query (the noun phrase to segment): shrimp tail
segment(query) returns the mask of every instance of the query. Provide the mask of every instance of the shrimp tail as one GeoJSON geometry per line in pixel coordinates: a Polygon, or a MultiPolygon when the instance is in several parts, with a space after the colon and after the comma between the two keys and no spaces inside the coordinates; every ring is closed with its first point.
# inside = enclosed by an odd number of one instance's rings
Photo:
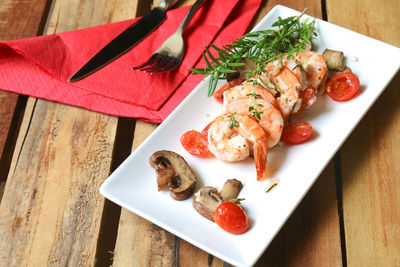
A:
{"type": "Polygon", "coordinates": [[[267,160],[267,152],[268,144],[267,140],[263,139],[264,140],[257,140],[254,145],[254,155],[255,163],[257,174],[257,180],[261,181],[267,178],[267,170],[266,166],[267,160]]]}

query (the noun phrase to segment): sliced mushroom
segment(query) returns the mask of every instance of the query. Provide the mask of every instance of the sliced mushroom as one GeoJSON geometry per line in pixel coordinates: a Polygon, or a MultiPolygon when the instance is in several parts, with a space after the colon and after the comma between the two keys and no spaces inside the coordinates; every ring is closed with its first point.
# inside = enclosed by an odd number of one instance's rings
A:
{"type": "Polygon", "coordinates": [[[225,201],[226,201],[237,198],[237,197],[243,186],[241,182],[238,180],[234,179],[230,179],[228,180],[227,180],[222,188],[219,193],[224,202],[225,201]]]}
{"type": "Polygon", "coordinates": [[[207,186],[200,188],[195,194],[193,200],[193,207],[203,216],[212,221],[213,221],[213,214],[221,202],[230,200],[235,199],[238,195],[243,186],[241,182],[235,179],[231,179],[226,181],[220,192],[219,193],[215,187],[207,186]]]}
{"type": "Polygon", "coordinates": [[[247,74],[248,74],[249,71],[257,69],[257,63],[247,58],[243,58],[242,61],[244,64],[243,66],[237,67],[236,68],[237,72],[233,73],[228,73],[227,76],[227,80],[230,81],[237,78],[241,78],[243,80],[247,80],[248,78],[247,74]]]}
{"type": "Polygon", "coordinates": [[[193,193],[195,189],[196,183],[196,178],[193,172],[182,156],[174,152],[170,151],[162,150],[163,151],[158,151],[152,154],[149,161],[150,165],[155,169],[157,174],[157,178],[158,190],[161,191],[169,190],[171,197],[177,200],[184,200],[190,197],[193,193]]]}
{"type": "Polygon", "coordinates": [[[195,194],[193,198],[193,207],[203,216],[212,221],[214,221],[213,218],[213,214],[214,212],[222,201],[222,199],[219,194],[216,188],[210,186],[207,186],[200,188],[195,194]]]}
{"type": "Polygon", "coordinates": [[[352,72],[351,68],[347,66],[344,67],[346,68],[344,68],[340,71],[330,71],[329,73],[329,77],[331,77],[341,73],[348,72],[352,72]]]}
{"type": "Polygon", "coordinates": [[[324,53],[323,51],[323,56],[327,64],[328,69],[331,70],[338,71],[342,71],[347,67],[343,65],[343,63],[344,55],[342,51],[338,51],[327,49],[325,49],[324,53]]]}

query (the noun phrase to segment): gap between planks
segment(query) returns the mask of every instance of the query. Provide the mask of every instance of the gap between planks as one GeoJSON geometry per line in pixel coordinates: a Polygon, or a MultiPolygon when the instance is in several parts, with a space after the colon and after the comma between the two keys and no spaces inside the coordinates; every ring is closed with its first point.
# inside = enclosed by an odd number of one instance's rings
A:
{"type": "MultiPolygon", "coordinates": [[[[96,254],[96,261],[95,266],[112,266],[113,254],[115,246],[118,231],[118,227],[121,213],[121,207],[107,199],[106,198],[103,211],[100,228],[100,233],[98,239],[96,254]]],[[[120,164],[130,155],[132,143],[133,143],[135,127],[135,119],[131,118],[124,118],[120,117],[118,121],[115,141],[114,144],[111,168],[111,172],[115,171],[120,164]]]]}
{"type": "MultiPolygon", "coordinates": [[[[39,2],[34,2],[25,4],[24,2],[18,3],[16,0],[15,3],[4,3],[5,5],[10,4],[9,6],[14,9],[13,12],[7,11],[13,14],[11,17],[2,18],[0,15],[0,19],[8,23],[7,19],[12,19],[19,22],[13,23],[13,29],[11,32],[8,28],[4,32],[6,34],[0,34],[5,41],[10,40],[36,36],[44,33],[45,22],[47,17],[48,17],[52,0],[47,0],[39,2]],[[26,20],[28,24],[26,25],[24,20],[19,19],[20,13],[25,10],[30,10],[29,15],[32,19],[26,20]]],[[[0,145],[0,203],[4,192],[12,158],[14,151],[25,110],[28,96],[18,95],[13,97],[14,93],[6,92],[0,92],[5,95],[3,101],[8,101],[6,107],[14,109],[12,116],[3,116],[1,122],[3,127],[8,127],[1,133],[6,135],[6,137],[1,136],[3,144],[0,145]]]]}
{"type": "Polygon", "coordinates": [[[25,110],[28,97],[27,96],[19,95],[11,121],[10,127],[9,128],[7,137],[4,145],[3,152],[0,159],[0,203],[2,198],[4,191],[8,175],[10,170],[12,158],[14,153],[18,135],[22,122],[24,115],[25,110]]]}
{"type": "MultiPolygon", "coordinates": [[[[97,245],[95,266],[113,266],[115,245],[116,245],[121,215],[121,207],[107,199],[106,198],[101,220],[100,231],[97,245]]],[[[126,118],[120,117],[118,121],[110,172],[115,171],[122,162],[129,156],[132,151],[132,145],[137,139],[135,133],[136,120],[132,118],[126,118]]],[[[135,1],[135,13],[133,17],[138,17],[148,13],[151,9],[151,1],[135,1]]]]}

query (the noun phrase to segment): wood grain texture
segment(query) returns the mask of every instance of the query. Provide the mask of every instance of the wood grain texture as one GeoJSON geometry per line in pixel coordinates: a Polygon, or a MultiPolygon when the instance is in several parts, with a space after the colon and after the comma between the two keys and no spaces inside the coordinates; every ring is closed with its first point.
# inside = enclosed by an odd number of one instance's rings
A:
{"type": "MultiPolygon", "coordinates": [[[[0,164],[0,169],[6,168],[6,163],[2,163],[7,160],[5,159],[8,155],[3,154],[6,143],[12,123],[12,121],[17,104],[18,100],[18,94],[4,91],[0,91],[0,164]]],[[[7,174],[1,170],[0,173],[0,181],[5,181],[7,174]]]]}
{"type": "Polygon", "coordinates": [[[398,16],[400,13],[400,8],[399,1],[395,0],[388,0],[376,1],[372,0],[360,1],[350,1],[350,2],[343,0],[337,1],[331,0],[327,0],[326,5],[327,13],[329,22],[342,26],[360,33],[377,39],[399,47],[400,41],[400,25],[398,22],[398,16]]]}
{"type": "MultiPolygon", "coordinates": [[[[42,266],[49,265],[92,266],[95,262],[96,249],[104,202],[104,198],[98,192],[99,186],[109,174],[117,122],[117,118],[57,103],[33,99],[28,106],[17,143],[10,172],[0,207],[0,263],[9,266],[42,266]]],[[[47,33],[66,31],[82,27],[99,25],[119,19],[108,1],[77,1],[59,0],[55,2],[47,33]]]]}
{"type": "Polygon", "coordinates": [[[175,255],[178,241],[175,236],[146,220],[124,209],[122,209],[116,246],[114,252],[114,257],[113,266],[176,266],[177,262],[177,259],[175,255]]]}
{"type": "MultiPolygon", "coordinates": [[[[400,146],[400,107],[400,78],[398,73],[397,75],[349,138],[341,150],[340,154],[341,158],[343,186],[343,212],[348,266],[400,266],[400,166],[398,162],[400,146]]],[[[397,0],[352,2],[342,0],[340,1],[327,1],[327,13],[329,21],[391,44],[400,47],[400,25],[397,20],[400,13],[400,6],[397,0]],[[353,16],[356,9],[357,15],[353,16]]]]}
{"type": "Polygon", "coordinates": [[[281,5],[297,10],[301,12],[305,9],[307,9],[306,13],[316,17],[322,18],[322,14],[321,1],[309,0],[297,0],[299,1],[283,0],[280,1],[276,0],[270,0],[268,1],[263,1],[259,10],[259,11],[253,21],[249,28],[249,30],[254,27],[257,23],[261,21],[263,18],[273,7],[277,5],[281,5]]]}
{"type": "MultiPolygon", "coordinates": [[[[47,8],[47,0],[34,0],[30,1],[14,0],[2,0],[0,6],[0,41],[5,41],[35,36],[41,34],[43,23],[47,8]]],[[[0,183],[4,184],[7,176],[7,172],[11,155],[9,155],[10,151],[4,151],[7,138],[11,146],[12,146],[12,139],[14,139],[14,132],[10,132],[10,128],[17,128],[17,125],[12,125],[14,116],[18,116],[15,112],[18,101],[18,94],[4,91],[0,91],[0,183]]],[[[2,192],[0,188],[0,197],[2,192]]],[[[16,119],[13,123],[17,123],[16,119]]],[[[12,147],[8,149],[12,151],[12,147]]]]}
{"type": "Polygon", "coordinates": [[[44,22],[47,15],[45,12],[48,4],[48,0],[33,0],[29,1],[19,0],[2,0],[0,7],[0,41],[14,40],[22,38],[33,37],[39,34],[42,34],[41,30],[44,25],[44,22]]]}
{"type": "Polygon", "coordinates": [[[44,101],[38,101],[35,106],[33,114],[28,127],[28,131],[21,141],[21,150],[16,153],[14,158],[15,168],[10,173],[0,207],[0,254],[1,261],[12,266],[41,266],[49,264],[64,265],[68,262],[74,265],[91,265],[94,261],[94,254],[96,245],[103,199],[97,193],[100,184],[108,174],[112,147],[113,135],[112,118],[92,113],[83,114],[81,110],[58,104],[44,101]]]}
{"type": "Polygon", "coordinates": [[[231,266],[220,259],[211,255],[189,243],[181,239],[180,238],[179,249],[179,260],[180,266],[196,267],[199,266],[222,267],[231,266]]]}

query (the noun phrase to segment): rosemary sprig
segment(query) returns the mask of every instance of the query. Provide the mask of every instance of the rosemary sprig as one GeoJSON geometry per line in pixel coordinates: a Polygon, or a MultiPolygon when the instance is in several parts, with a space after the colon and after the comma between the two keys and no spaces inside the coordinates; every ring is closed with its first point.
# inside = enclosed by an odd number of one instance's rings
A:
{"type": "Polygon", "coordinates": [[[279,184],[280,180],[279,178],[275,178],[269,185],[267,188],[265,192],[267,193],[271,191],[273,188],[279,184]]]}
{"type": "Polygon", "coordinates": [[[266,30],[251,32],[246,34],[242,37],[237,39],[230,44],[220,47],[210,44],[210,47],[216,51],[215,56],[211,53],[210,49],[206,48],[203,54],[206,64],[206,68],[198,68],[188,69],[194,74],[200,74],[210,76],[211,80],[208,90],[208,97],[212,96],[216,88],[219,79],[225,79],[229,73],[237,73],[236,68],[244,65],[243,58],[247,58],[255,62],[257,67],[253,70],[249,70],[247,74],[248,78],[254,75],[259,75],[265,72],[264,67],[267,62],[281,57],[287,53],[289,58],[292,57],[305,49],[317,35],[315,31],[315,21],[309,22],[306,19],[303,23],[299,21],[300,16],[293,16],[283,19],[281,17],[271,26],[279,28],[276,30],[266,30]]]}

